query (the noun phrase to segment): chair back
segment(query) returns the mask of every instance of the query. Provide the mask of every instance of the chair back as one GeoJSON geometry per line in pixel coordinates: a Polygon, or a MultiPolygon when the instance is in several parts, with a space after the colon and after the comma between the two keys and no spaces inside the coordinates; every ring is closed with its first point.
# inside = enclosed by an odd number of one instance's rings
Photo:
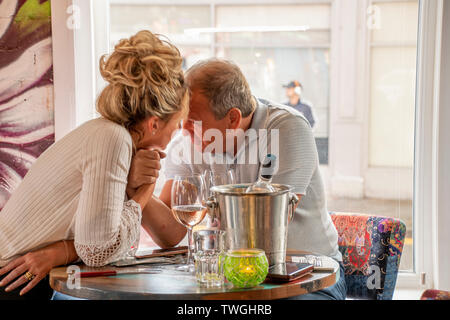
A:
{"type": "Polygon", "coordinates": [[[439,290],[433,289],[426,289],[422,294],[420,298],[420,300],[450,300],[450,291],[439,290]]]}
{"type": "Polygon", "coordinates": [[[345,278],[347,286],[347,297],[354,298],[376,300],[391,300],[394,292],[406,230],[406,226],[400,219],[363,214],[329,212],[337,230],[339,249],[342,254],[345,268],[345,278]]]}

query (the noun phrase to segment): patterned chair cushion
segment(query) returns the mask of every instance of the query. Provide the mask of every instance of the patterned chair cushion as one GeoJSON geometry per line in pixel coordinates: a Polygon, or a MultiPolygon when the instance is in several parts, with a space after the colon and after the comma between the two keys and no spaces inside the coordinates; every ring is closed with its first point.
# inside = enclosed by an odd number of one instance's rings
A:
{"type": "Polygon", "coordinates": [[[392,299],[395,287],[405,235],[406,227],[404,223],[398,219],[371,215],[351,213],[338,213],[330,212],[331,216],[338,233],[338,239],[339,249],[343,256],[343,262],[345,267],[346,281],[348,290],[347,297],[379,300],[387,300],[392,299]]]}
{"type": "Polygon", "coordinates": [[[424,291],[420,299],[423,300],[450,300],[450,292],[448,291],[438,290],[430,289],[424,291]]]}

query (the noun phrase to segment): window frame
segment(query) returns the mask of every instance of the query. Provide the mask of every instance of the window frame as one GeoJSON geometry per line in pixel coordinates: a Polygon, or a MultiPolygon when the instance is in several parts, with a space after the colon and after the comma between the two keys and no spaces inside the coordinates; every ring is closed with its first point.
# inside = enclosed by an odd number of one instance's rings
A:
{"type": "Polygon", "coordinates": [[[441,81],[440,77],[441,59],[449,54],[442,51],[443,13],[444,5],[443,0],[431,1],[419,0],[419,30],[416,102],[415,158],[414,193],[414,241],[415,245],[414,256],[415,263],[417,267],[414,273],[408,275],[404,275],[400,278],[402,287],[427,289],[439,286],[439,266],[442,261],[448,260],[448,256],[439,254],[436,236],[440,226],[436,223],[440,216],[444,216],[446,211],[439,211],[439,207],[446,200],[438,198],[439,187],[438,182],[439,173],[438,158],[440,150],[448,152],[449,147],[444,144],[440,144],[438,138],[439,121],[450,121],[450,119],[440,119],[438,110],[445,107],[440,100],[440,91],[441,81]]]}

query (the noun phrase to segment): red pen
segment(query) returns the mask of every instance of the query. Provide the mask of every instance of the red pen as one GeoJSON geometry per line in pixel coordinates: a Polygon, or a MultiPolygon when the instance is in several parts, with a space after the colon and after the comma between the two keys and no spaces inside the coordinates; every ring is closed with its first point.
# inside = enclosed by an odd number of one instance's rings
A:
{"type": "Polygon", "coordinates": [[[117,275],[124,274],[137,274],[141,273],[152,274],[160,273],[163,269],[135,268],[133,269],[123,269],[113,270],[91,271],[86,271],[80,272],[80,278],[93,277],[115,276],[117,275]]]}
{"type": "Polygon", "coordinates": [[[103,271],[85,272],[80,272],[80,278],[91,277],[111,276],[114,276],[118,274],[117,271],[112,270],[110,271],[103,271]]]}

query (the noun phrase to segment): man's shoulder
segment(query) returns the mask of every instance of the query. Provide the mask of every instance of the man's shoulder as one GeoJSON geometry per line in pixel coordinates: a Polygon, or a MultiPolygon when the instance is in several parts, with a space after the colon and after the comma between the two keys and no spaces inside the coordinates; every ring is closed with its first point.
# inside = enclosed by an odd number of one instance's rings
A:
{"type": "Polygon", "coordinates": [[[268,110],[268,116],[266,126],[268,128],[281,127],[287,124],[294,125],[303,126],[305,125],[309,126],[309,122],[302,113],[292,107],[278,103],[265,99],[258,98],[259,102],[267,106],[268,110]]]}

